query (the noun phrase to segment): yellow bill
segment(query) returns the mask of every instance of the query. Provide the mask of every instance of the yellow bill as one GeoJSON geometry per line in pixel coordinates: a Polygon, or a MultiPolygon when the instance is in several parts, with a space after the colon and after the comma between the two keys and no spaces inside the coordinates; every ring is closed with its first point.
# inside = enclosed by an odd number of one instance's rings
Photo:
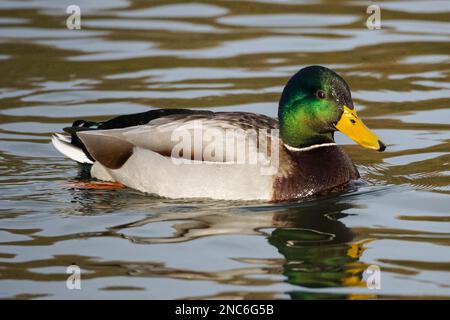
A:
{"type": "Polygon", "coordinates": [[[366,148],[373,149],[381,152],[385,150],[386,146],[381,141],[378,136],[374,134],[371,130],[366,127],[362,121],[357,115],[355,110],[352,110],[346,106],[344,106],[344,111],[340,119],[335,126],[338,130],[346,135],[354,141],[362,146],[366,148]]]}

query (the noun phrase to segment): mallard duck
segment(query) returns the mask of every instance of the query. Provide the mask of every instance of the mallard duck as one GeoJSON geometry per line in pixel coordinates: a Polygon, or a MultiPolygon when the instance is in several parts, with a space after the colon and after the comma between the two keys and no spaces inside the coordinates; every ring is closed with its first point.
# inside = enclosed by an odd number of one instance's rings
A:
{"type": "Polygon", "coordinates": [[[104,122],[74,121],[72,126],[64,129],[67,134],[54,134],[52,141],[58,151],[82,165],[90,165],[91,176],[100,180],[114,182],[148,193],[171,198],[211,198],[215,199],[280,201],[298,199],[324,194],[345,189],[350,182],[360,177],[357,169],[348,156],[334,141],[334,133],[337,129],[365,148],[383,151],[385,146],[378,137],[366,127],[356,113],[348,84],[336,72],[321,66],[309,66],[298,71],[287,83],[280,98],[278,110],[278,120],[261,114],[243,112],[219,112],[179,109],[162,109],[133,114],[119,116],[104,122]]]}

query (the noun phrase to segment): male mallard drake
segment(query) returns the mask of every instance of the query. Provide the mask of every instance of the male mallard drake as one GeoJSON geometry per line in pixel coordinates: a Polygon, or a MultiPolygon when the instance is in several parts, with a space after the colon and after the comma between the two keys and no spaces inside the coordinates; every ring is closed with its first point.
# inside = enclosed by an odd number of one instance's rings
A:
{"type": "Polygon", "coordinates": [[[265,115],[251,113],[198,111],[182,109],[153,110],[137,114],[123,115],[104,122],[75,121],[72,126],[64,129],[69,135],[54,134],[52,141],[55,147],[66,156],[82,164],[91,164],[91,176],[101,180],[119,182],[133,189],[172,198],[205,198],[279,201],[302,198],[344,189],[351,180],[359,179],[359,173],[348,156],[334,141],[334,131],[339,130],[364,147],[380,151],[385,150],[385,145],[367,128],[356,114],[348,85],[337,73],[322,66],[312,66],[301,69],[289,80],[282,93],[278,110],[278,121],[265,115]]]}

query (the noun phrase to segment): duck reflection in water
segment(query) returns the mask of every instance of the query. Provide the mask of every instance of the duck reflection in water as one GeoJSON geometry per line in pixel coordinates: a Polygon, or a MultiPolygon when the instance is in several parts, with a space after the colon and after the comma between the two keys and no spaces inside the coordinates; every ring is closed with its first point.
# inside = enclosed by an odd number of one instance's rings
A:
{"type": "MultiPolygon", "coordinates": [[[[282,212],[275,213],[273,217],[273,223],[276,228],[268,238],[269,243],[276,247],[281,255],[285,256],[285,262],[283,266],[283,273],[289,283],[308,288],[327,288],[351,286],[367,286],[363,279],[363,273],[369,265],[359,261],[364,249],[364,245],[368,240],[357,241],[357,235],[340,220],[349,215],[344,212],[355,206],[350,200],[328,199],[324,201],[318,201],[302,206],[288,209],[282,212]]],[[[294,298],[306,298],[310,297],[318,298],[317,293],[296,291],[289,294],[294,298]]],[[[334,295],[333,298],[351,298],[344,295],[334,295]]]]}
{"type": "MultiPolygon", "coordinates": [[[[200,238],[224,235],[258,235],[265,236],[270,244],[282,255],[282,259],[231,258],[252,266],[209,272],[168,267],[164,263],[152,261],[135,263],[123,262],[113,262],[115,266],[126,269],[127,274],[132,276],[151,277],[164,277],[189,280],[206,280],[229,284],[248,285],[254,288],[277,283],[280,280],[258,279],[254,275],[271,274],[282,274],[288,283],[300,288],[286,293],[295,299],[321,298],[359,298],[355,296],[317,292],[317,289],[364,286],[363,273],[369,265],[360,261],[367,240],[359,238],[342,220],[349,215],[348,210],[357,207],[354,200],[357,193],[350,193],[337,197],[317,199],[301,203],[292,203],[273,205],[255,205],[232,202],[228,203],[207,200],[189,203],[158,198],[141,197],[134,192],[130,195],[137,200],[141,198],[146,201],[126,201],[130,197],[129,190],[105,190],[101,200],[93,201],[93,194],[73,187],[74,201],[79,203],[76,215],[84,211],[96,214],[104,213],[106,207],[129,211],[145,211],[152,207],[153,214],[132,222],[109,227],[105,235],[121,237],[138,244],[175,244],[200,238]],[[139,227],[142,231],[147,225],[160,222],[169,222],[174,230],[172,234],[161,236],[151,236],[133,235],[132,229],[139,227]]],[[[245,298],[254,297],[248,292],[232,292],[245,298]]],[[[219,294],[213,296],[226,298],[227,294],[219,294]]],[[[275,296],[260,296],[256,298],[274,298],[275,296]]],[[[360,296],[366,298],[371,296],[360,296]]]]}

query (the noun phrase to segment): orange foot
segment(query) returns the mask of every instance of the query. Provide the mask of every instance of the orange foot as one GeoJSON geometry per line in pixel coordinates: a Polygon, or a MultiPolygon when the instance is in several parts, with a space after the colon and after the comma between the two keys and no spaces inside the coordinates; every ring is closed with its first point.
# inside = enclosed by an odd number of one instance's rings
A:
{"type": "Polygon", "coordinates": [[[122,189],[126,187],[125,185],[119,182],[106,182],[86,181],[79,181],[71,183],[71,186],[80,189],[104,190],[115,190],[122,189]]]}

